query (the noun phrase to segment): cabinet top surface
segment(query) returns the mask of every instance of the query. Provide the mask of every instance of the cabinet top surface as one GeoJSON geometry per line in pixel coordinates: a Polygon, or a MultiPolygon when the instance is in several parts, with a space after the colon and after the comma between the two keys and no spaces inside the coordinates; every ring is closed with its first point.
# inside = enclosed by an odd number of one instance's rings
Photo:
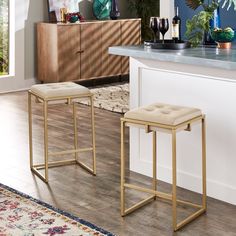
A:
{"type": "Polygon", "coordinates": [[[143,45],[139,46],[114,46],[109,48],[109,53],[116,55],[126,56],[151,60],[171,62],[187,64],[199,66],[209,67],[213,67],[221,69],[236,70],[236,44],[233,44],[232,49],[228,50],[227,49],[209,48],[202,47],[185,49],[183,50],[168,50],[146,49],[143,45]]]}
{"type": "Polygon", "coordinates": [[[66,23],[60,23],[62,22],[55,23],[43,22],[39,22],[36,24],[42,24],[63,26],[79,25],[83,24],[98,23],[111,22],[115,22],[130,21],[141,21],[141,19],[139,18],[133,18],[131,19],[125,19],[109,20],[87,20],[83,22],[69,23],[70,22],[66,23]]]}

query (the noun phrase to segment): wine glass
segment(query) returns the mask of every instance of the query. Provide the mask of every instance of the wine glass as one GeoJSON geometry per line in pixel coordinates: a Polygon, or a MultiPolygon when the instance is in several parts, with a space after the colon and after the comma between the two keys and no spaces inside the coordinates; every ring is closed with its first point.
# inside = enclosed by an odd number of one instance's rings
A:
{"type": "Polygon", "coordinates": [[[159,17],[150,17],[150,25],[149,25],[152,30],[154,33],[154,42],[158,41],[157,40],[157,34],[159,31],[159,23],[160,25],[159,21],[159,17]]]}
{"type": "Polygon", "coordinates": [[[165,33],[169,30],[169,23],[168,18],[162,18],[160,19],[159,20],[159,29],[163,37],[162,43],[164,44],[164,37],[165,33]]]}

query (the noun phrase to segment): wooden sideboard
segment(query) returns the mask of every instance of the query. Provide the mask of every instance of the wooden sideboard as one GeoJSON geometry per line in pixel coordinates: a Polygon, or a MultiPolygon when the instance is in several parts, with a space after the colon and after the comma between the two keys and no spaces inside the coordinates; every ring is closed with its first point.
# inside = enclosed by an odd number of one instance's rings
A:
{"type": "Polygon", "coordinates": [[[129,62],[127,57],[116,56],[108,54],[108,47],[116,45],[137,45],[141,43],[141,19],[124,19],[114,21],[110,20],[104,21],[91,21],[74,24],[63,24],[41,23],[37,24],[37,59],[38,80],[44,82],[76,81],[83,80],[88,80],[98,78],[115,76],[127,74],[129,73],[129,62]]]}

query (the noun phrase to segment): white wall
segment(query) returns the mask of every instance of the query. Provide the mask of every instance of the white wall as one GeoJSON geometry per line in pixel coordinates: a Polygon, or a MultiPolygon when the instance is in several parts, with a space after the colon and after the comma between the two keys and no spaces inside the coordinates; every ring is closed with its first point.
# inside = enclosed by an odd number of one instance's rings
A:
{"type": "MultiPolygon", "coordinates": [[[[25,89],[29,88],[32,84],[36,83],[36,55],[35,22],[46,21],[48,20],[47,4],[47,0],[9,0],[15,3],[15,69],[15,75],[10,77],[3,78],[2,76],[0,79],[0,93],[3,92],[25,89]]],[[[93,19],[92,6],[92,0],[81,0],[80,7],[80,12],[84,15],[86,19],[93,19]]],[[[121,18],[126,18],[130,15],[128,11],[127,6],[126,0],[120,0],[119,5],[121,13],[121,18]]]]}
{"type": "MultiPolygon", "coordinates": [[[[160,17],[165,17],[169,19],[169,20],[173,18],[174,14],[174,0],[160,0],[160,17]]],[[[172,28],[171,30],[171,25],[170,23],[170,28],[168,32],[166,33],[165,38],[171,38],[171,34],[172,28]]]]}
{"type": "Polygon", "coordinates": [[[46,1],[42,0],[41,1],[29,0],[15,0],[15,22],[13,22],[15,27],[15,71],[14,76],[4,78],[0,78],[0,92],[12,91],[27,88],[35,83],[35,31],[34,33],[35,28],[34,26],[35,22],[45,20],[47,16],[47,6],[46,1]]]}

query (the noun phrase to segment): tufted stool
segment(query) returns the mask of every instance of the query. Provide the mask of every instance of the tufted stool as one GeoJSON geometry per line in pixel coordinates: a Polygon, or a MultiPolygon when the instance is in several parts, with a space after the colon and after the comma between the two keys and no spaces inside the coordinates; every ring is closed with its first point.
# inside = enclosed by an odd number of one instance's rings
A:
{"type": "Polygon", "coordinates": [[[173,230],[176,231],[199,216],[206,211],[206,155],[205,132],[205,117],[199,109],[179,106],[168,105],[168,104],[157,103],[151,105],[135,109],[127,112],[121,120],[121,215],[124,216],[143,206],[158,197],[163,199],[172,201],[173,230]],[[176,133],[182,130],[191,131],[191,125],[201,122],[202,132],[202,186],[203,190],[202,199],[202,204],[200,205],[189,202],[188,201],[178,200],[176,195],[177,181],[176,176],[177,172],[176,165],[176,133]],[[125,182],[125,147],[124,143],[125,127],[133,126],[146,129],[146,133],[152,132],[153,138],[153,172],[152,189],[145,188],[125,182]],[[157,183],[156,164],[157,164],[156,155],[157,155],[156,148],[156,131],[171,133],[172,137],[172,194],[168,194],[158,191],[156,187],[157,183]],[[125,190],[126,188],[137,190],[142,192],[151,193],[150,197],[142,201],[127,209],[125,206],[125,190]],[[197,211],[179,223],[177,223],[177,204],[181,204],[193,207],[197,209],[197,211]]]}
{"type": "Polygon", "coordinates": [[[47,183],[48,181],[48,168],[53,167],[71,164],[78,164],[92,174],[96,176],[96,165],[95,142],[95,134],[94,117],[93,98],[93,94],[87,88],[72,82],[62,82],[64,83],[59,83],[43,84],[33,85],[28,92],[28,104],[29,126],[29,136],[30,158],[30,167],[33,172],[44,181],[47,183]],[[65,151],[49,153],[48,150],[48,103],[52,101],[62,101],[67,103],[68,105],[72,104],[73,108],[73,115],[74,137],[74,150],[65,150],[65,151]],[[36,100],[43,103],[44,129],[44,163],[40,164],[33,164],[33,153],[32,130],[32,103],[31,98],[33,95],[36,99],[36,100]],[[90,100],[91,108],[91,115],[92,137],[92,147],[88,148],[79,149],[78,146],[77,129],[76,104],[75,99],[79,98],[85,98],[90,100]],[[93,155],[93,165],[92,169],[80,161],[78,159],[78,153],[92,151],[93,155]],[[62,161],[48,162],[49,156],[65,155],[66,154],[75,154],[75,158],[70,160],[62,161]],[[43,175],[38,171],[41,169],[45,169],[45,175],[43,175]]]}

